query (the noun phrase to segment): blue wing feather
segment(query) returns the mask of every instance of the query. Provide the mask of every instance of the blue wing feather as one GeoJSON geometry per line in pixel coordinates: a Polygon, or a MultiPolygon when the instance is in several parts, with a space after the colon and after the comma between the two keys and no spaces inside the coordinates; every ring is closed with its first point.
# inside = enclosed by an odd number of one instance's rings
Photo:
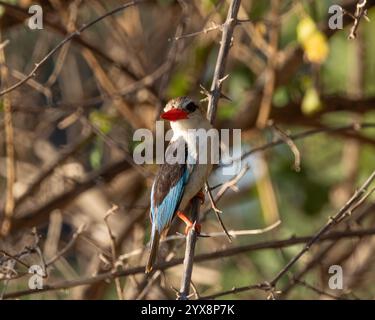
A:
{"type": "Polygon", "coordinates": [[[152,187],[151,196],[151,212],[152,222],[156,227],[159,233],[160,233],[169,225],[180,202],[184,191],[184,188],[188,180],[190,171],[186,168],[178,181],[169,191],[161,203],[156,207],[153,198],[154,200],[154,191],[155,181],[152,187]]]}

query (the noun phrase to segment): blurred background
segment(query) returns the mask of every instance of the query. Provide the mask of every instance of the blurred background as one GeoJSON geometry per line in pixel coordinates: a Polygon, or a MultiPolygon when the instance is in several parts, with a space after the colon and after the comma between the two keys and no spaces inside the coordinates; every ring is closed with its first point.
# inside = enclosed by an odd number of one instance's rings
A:
{"type": "MultiPolygon", "coordinates": [[[[0,297],[29,288],[28,266],[40,265],[45,273],[43,284],[69,283],[62,289],[16,296],[24,299],[175,299],[182,272],[181,261],[147,278],[142,269],[146,261],[150,227],[148,215],[150,189],[157,165],[136,166],[131,161],[134,148],[133,133],[138,128],[155,129],[155,122],[168,99],[187,94],[198,101],[205,98],[202,88],[210,89],[221,37],[221,24],[225,21],[230,1],[219,0],[185,1],[159,0],[137,4],[105,18],[64,44],[40,66],[27,83],[0,97],[0,297]],[[132,270],[129,275],[110,280],[92,281],[80,286],[70,285],[69,281],[88,278],[113,270],[132,270]]],[[[361,16],[355,39],[348,40],[354,21],[348,13],[344,18],[344,29],[333,30],[328,27],[329,5],[339,4],[354,16],[358,1],[278,0],[255,1],[245,0],[241,5],[226,68],[227,78],[223,83],[223,94],[232,100],[220,99],[215,124],[216,128],[242,129],[242,151],[251,153],[239,163],[237,176],[225,177],[219,164],[209,181],[226,227],[236,235],[230,244],[225,237],[208,200],[201,208],[202,232],[213,235],[198,241],[196,255],[218,252],[215,258],[197,260],[193,269],[194,298],[207,296],[236,287],[246,286],[272,279],[302,247],[306,239],[294,245],[272,245],[276,241],[312,235],[336,213],[374,170],[375,124],[375,1],[366,1],[367,17],[361,16]],[[243,248],[237,253],[224,251],[236,247],[243,248]],[[243,246],[261,244],[257,250],[243,246]]],[[[319,242],[308,251],[278,283],[279,299],[373,299],[375,295],[375,237],[375,199],[370,195],[351,216],[335,228],[342,236],[319,242]],[[342,290],[330,290],[328,269],[332,265],[342,265],[344,280],[342,290]],[[366,237],[352,237],[344,234],[354,230],[369,230],[366,237]]],[[[67,36],[86,23],[125,3],[118,0],[49,0],[43,1],[9,0],[0,2],[1,64],[1,90],[25,78],[42,59],[67,36]],[[29,7],[38,2],[43,10],[43,30],[28,28],[29,7]]],[[[159,261],[174,261],[184,255],[184,238],[178,236],[162,244],[159,261]]],[[[223,295],[224,299],[265,299],[273,296],[261,290],[223,295]]],[[[171,237],[184,230],[177,220],[170,230],[171,237]]]]}

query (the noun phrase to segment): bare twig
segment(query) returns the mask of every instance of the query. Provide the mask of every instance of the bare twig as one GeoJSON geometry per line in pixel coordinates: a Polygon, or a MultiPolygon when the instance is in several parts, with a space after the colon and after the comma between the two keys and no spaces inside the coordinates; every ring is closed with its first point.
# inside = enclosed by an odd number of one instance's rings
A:
{"type": "MultiPolygon", "coordinates": [[[[35,80],[36,79],[31,79],[28,81],[28,85],[44,95],[47,101],[48,105],[51,105],[52,103],[52,92],[49,88],[35,80]]],[[[16,70],[10,69],[11,76],[19,80],[21,80],[25,78],[26,76],[22,73],[21,72],[16,70]]]]}
{"type": "Polygon", "coordinates": [[[16,201],[15,207],[17,208],[20,205],[37,190],[44,180],[51,175],[58,166],[62,164],[70,157],[88,143],[95,136],[91,132],[87,132],[83,137],[83,138],[78,141],[70,146],[60,151],[59,156],[56,160],[51,162],[46,168],[44,168],[32,182],[29,187],[16,201]]]}
{"type": "MultiPolygon", "coordinates": [[[[219,25],[212,21],[211,22],[211,27],[207,27],[202,30],[195,32],[187,34],[179,35],[181,36],[176,36],[172,39],[174,40],[177,41],[184,38],[193,37],[202,34],[206,34],[210,32],[215,30],[222,29],[222,25],[220,23],[219,25]]],[[[169,40],[173,40],[171,39],[169,39],[169,40]]]]}
{"type": "Polygon", "coordinates": [[[271,225],[264,228],[259,229],[239,230],[229,230],[225,232],[214,232],[206,234],[203,234],[203,235],[211,238],[214,237],[227,236],[228,233],[230,237],[231,237],[235,238],[239,236],[257,235],[265,233],[270,231],[274,229],[280,225],[282,221],[277,221],[271,225]]]}
{"type": "MultiPolygon", "coordinates": [[[[332,127],[325,127],[306,131],[296,134],[287,136],[293,141],[302,139],[322,133],[327,133],[345,131],[350,131],[352,130],[357,131],[361,129],[370,128],[375,128],[375,123],[368,123],[362,122],[364,123],[353,123],[348,125],[332,127]]],[[[286,143],[285,139],[280,139],[273,141],[252,149],[249,151],[242,154],[240,158],[242,160],[251,155],[256,153],[276,146],[281,144],[286,143]]],[[[222,164],[222,166],[226,166],[231,164],[222,164]]],[[[233,161],[237,161],[237,159],[233,159],[233,161]]]]}
{"type": "MultiPolygon", "coordinates": [[[[104,167],[98,171],[88,174],[84,180],[77,182],[75,187],[73,189],[65,191],[41,206],[30,211],[27,216],[14,219],[13,228],[18,229],[36,225],[44,221],[45,216],[48,216],[53,209],[58,208],[62,208],[66,206],[74,199],[87,190],[95,186],[98,181],[109,181],[132,166],[130,165],[135,163],[130,155],[125,155],[124,159],[104,167]]],[[[146,178],[147,176],[147,172],[142,172],[146,178]]]]}
{"type": "Polygon", "coordinates": [[[286,133],[281,129],[272,121],[271,120],[271,125],[275,130],[277,132],[281,139],[283,139],[286,144],[288,145],[292,152],[294,156],[294,163],[293,167],[296,172],[299,172],[301,169],[301,158],[299,150],[294,142],[290,137],[289,134],[286,133]]]}
{"type": "Polygon", "coordinates": [[[222,220],[220,215],[222,212],[217,206],[214,199],[209,185],[207,181],[206,184],[206,191],[208,194],[211,204],[211,206],[221,227],[227,237],[228,241],[230,242],[232,241],[231,236],[228,232],[222,220]]]}
{"type": "Polygon", "coordinates": [[[276,79],[277,57],[278,53],[279,31],[279,11],[281,0],[271,0],[271,25],[269,47],[269,53],[266,70],[264,71],[266,82],[264,88],[263,94],[260,105],[259,112],[257,120],[257,126],[260,128],[264,128],[267,124],[271,110],[273,94],[275,89],[276,83],[276,79]]]}
{"type": "Polygon", "coordinates": [[[39,248],[40,236],[38,233],[36,228],[35,227],[32,229],[32,233],[33,235],[35,240],[35,244],[34,245],[35,251],[38,255],[40,259],[41,266],[43,271],[43,277],[47,277],[47,265],[42,251],[40,247],[39,248]]]}
{"type": "Polygon", "coordinates": [[[353,208],[357,208],[357,204],[361,203],[363,196],[366,196],[368,188],[375,178],[375,170],[356,193],[351,197],[348,201],[334,216],[329,219],[328,223],[319,230],[311,240],[309,240],[302,250],[293,258],[289,261],[285,267],[274,277],[270,283],[270,287],[274,287],[276,284],[290,269],[310,248],[314,244],[315,244],[320,237],[324,234],[333,226],[339,222],[345,216],[352,212],[353,208]]]}
{"type": "Polygon", "coordinates": [[[224,182],[220,187],[219,191],[217,193],[215,198],[215,202],[218,202],[223,196],[226,192],[227,190],[231,189],[235,191],[238,191],[237,183],[242,179],[249,169],[249,167],[246,163],[245,165],[240,171],[237,175],[228,181],[224,182]]]}
{"type": "Polygon", "coordinates": [[[41,60],[37,64],[36,62],[34,67],[28,75],[23,79],[19,81],[7,88],[0,91],[0,96],[1,96],[14,90],[21,86],[25,83],[30,79],[34,77],[36,73],[42,65],[44,65],[48,59],[52,56],[67,43],[76,37],[79,37],[81,33],[107,17],[117,13],[130,7],[140,3],[143,0],[136,0],[127,3],[116,8],[110,11],[105,14],[98,17],[86,24],[84,24],[77,30],[69,35],[65,38],[55,47],[41,60]]]}
{"type": "MultiPolygon", "coordinates": [[[[282,287],[282,294],[280,298],[285,299],[290,291],[293,289],[296,284],[296,282],[292,280],[295,279],[300,279],[304,276],[317,265],[320,264],[327,255],[330,252],[340,244],[342,239],[338,239],[337,241],[331,243],[323,249],[318,250],[318,252],[313,255],[307,264],[305,264],[301,270],[293,275],[293,277],[286,286],[282,287]]],[[[358,212],[355,219],[355,224],[360,224],[366,216],[372,213],[375,206],[374,204],[366,207],[361,210],[361,212],[358,212]]]]}
{"type": "Polygon", "coordinates": [[[6,276],[5,280],[3,284],[3,287],[0,293],[0,300],[2,300],[8,287],[10,281],[13,277],[10,275],[15,274],[17,277],[17,273],[14,269],[16,262],[15,260],[10,260],[6,262],[6,276]]]}
{"type": "Polygon", "coordinates": [[[321,295],[322,295],[326,296],[335,300],[347,300],[343,298],[342,298],[338,296],[333,295],[318,288],[314,286],[313,286],[305,281],[300,280],[296,279],[293,279],[296,283],[313,291],[321,295]]]}
{"type": "Polygon", "coordinates": [[[293,257],[271,281],[266,281],[257,285],[247,286],[230,290],[217,294],[211,296],[219,297],[220,296],[232,293],[241,292],[260,288],[268,292],[273,296],[275,292],[275,287],[278,282],[291,268],[311,247],[313,245],[319,241],[330,228],[342,221],[342,218],[351,214],[353,209],[358,207],[357,204],[363,202],[363,198],[368,196],[368,192],[367,190],[375,178],[375,170],[365,182],[361,187],[333,217],[330,217],[329,221],[312,237],[307,242],[304,247],[300,250],[298,254],[293,257]]]}
{"type": "MultiPolygon", "coordinates": [[[[58,2],[52,1],[51,4],[55,7],[56,11],[60,11],[62,17],[65,21],[64,25],[65,24],[68,31],[72,31],[75,29],[75,25],[78,14],[78,10],[81,0],[75,0],[70,3],[67,14],[65,14],[65,11],[62,6],[58,2]]],[[[71,43],[69,42],[63,46],[56,59],[53,71],[52,72],[45,83],[45,86],[50,87],[55,83],[62,69],[70,48],[71,43]]]]}
{"type": "Polygon", "coordinates": [[[82,233],[84,231],[85,225],[83,224],[79,226],[79,227],[73,234],[70,240],[62,250],[61,250],[54,256],[49,260],[47,261],[46,266],[48,267],[54,263],[67,253],[73,246],[78,238],[82,233]]]}
{"type": "MultiPolygon", "coordinates": [[[[111,261],[112,267],[115,271],[116,269],[116,265],[115,263],[117,259],[116,244],[116,239],[112,231],[108,221],[109,217],[115,213],[118,209],[118,205],[113,205],[111,209],[108,210],[104,218],[104,219],[110,239],[111,247],[112,260],[111,261]]],[[[123,300],[124,299],[122,291],[120,279],[118,278],[114,278],[115,282],[116,290],[119,300],[123,300]]]]}
{"type": "MultiPolygon", "coordinates": [[[[259,229],[237,230],[227,230],[227,232],[220,232],[201,233],[201,236],[206,238],[227,237],[227,234],[228,233],[231,237],[236,238],[240,236],[258,235],[263,234],[272,230],[279,226],[281,223],[281,221],[278,221],[273,224],[267,227],[259,229]]],[[[137,255],[141,255],[144,251],[146,247],[144,246],[131,251],[122,255],[118,257],[118,264],[122,264],[126,260],[137,255]]],[[[171,235],[162,240],[161,239],[161,243],[184,239],[186,235],[180,234],[175,235],[171,235]]]]}
{"type": "MultiPolygon", "coordinates": [[[[29,268],[29,265],[24,262],[14,255],[12,255],[3,250],[0,250],[0,253],[9,258],[14,260],[20,264],[27,268],[29,268]]],[[[0,262],[2,262],[1,259],[0,262]]]]}
{"type": "MultiPolygon", "coordinates": [[[[133,160],[130,156],[126,155],[124,159],[89,175],[85,180],[77,184],[73,190],[66,191],[39,208],[30,211],[27,217],[17,218],[14,219],[14,228],[16,229],[31,226],[40,223],[44,216],[49,214],[53,209],[60,208],[67,204],[83,192],[94,186],[97,180],[101,180],[110,181],[120,173],[129,168],[133,160]]],[[[354,123],[352,124],[335,127],[314,129],[302,132],[294,135],[290,135],[289,138],[295,141],[326,132],[332,132],[356,130],[375,127],[375,123],[354,123]]],[[[279,145],[285,143],[285,140],[280,139],[263,145],[244,153],[241,157],[241,160],[251,155],[279,145]]],[[[227,189],[227,185],[224,189],[224,184],[221,192],[219,191],[215,199],[216,203],[220,199],[227,189]]],[[[242,169],[238,180],[245,174],[246,170],[242,169]]],[[[237,182],[235,181],[229,182],[230,187],[234,187],[237,182]]],[[[147,173],[143,172],[143,174],[147,177],[147,173]]]]}
{"type": "MultiPolygon", "coordinates": [[[[4,114],[5,136],[6,160],[6,194],[5,203],[4,216],[1,222],[0,235],[5,236],[9,233],[11,226],[13,216],[14,212],[14,196],[13,191],[15,180],[15,161],[14,142],[14,138],[13,119],[12,121],[13,114],[11,102],[11,98],[9,94],[8,94],[3,97],[4,114]]],[[[5,65],[5,57],[4,48],[8,42],[4,42],[0,51],[0,66],[1,80],[2,84],[7,85],[9,76],[7,67],[5,65]]]]}
{"type": "Polygon", "coordinates": [[[363,18],[368,19],[367,17],[367,13],[366,6],[367,0],[359,0],[356,7],[356,10],[353,16],[352,16],[354,20],[353,26],[351,28],[350,33],[348,37],[351,40],[355,39],[357,36],[357,30],[359,26],[360,20],[363,18]]]}
{"type": "MultiPolygon", "coordinates": [[[[257,250],[281,248],[308,242],[313,238],[313,236],[299,237],[294,236],[290,238],[282,240],[270,241],[229,248],[222,250],[198,255],[194,257],[195,262],[199,262],[223,258],[233,256],[238,254],[257,250]]],[[[144,266],[139,266],[115,272],[112,271],[104,273],[91,277],[58,282],[54,284],[46,285],[42,289],[37,291],[33,290],[27,290],[10,293],[4,295],[4,298],[12,298],[43,292],[70,288],[83,285],[96,283],[108,279],[112,279],[115,277],[120,277],[144,273],[144,266]]],[[[343,231],[331,232],[320,237],[317,241],[319,242],[353,238],[375,235],[375,228],[351,231],[343,231]]],[[[183,259],[172,259],[171,261],[159,263],[154,266],[154,270],[165,270],[180,264],[183,263],[183,259]]],[[[264,284],[251,286],[255,288],[255,289],[264,288],[264,284]]],[[[249,286],[247,286],[242,288],[242,292],[248,290],[249,286]]],[[[221,293],[216,296],[220,296],[231,293],[231,289],[229,293],[221,293]]],[[[204,299],[209,297],[201,297],[204,299]]]]}

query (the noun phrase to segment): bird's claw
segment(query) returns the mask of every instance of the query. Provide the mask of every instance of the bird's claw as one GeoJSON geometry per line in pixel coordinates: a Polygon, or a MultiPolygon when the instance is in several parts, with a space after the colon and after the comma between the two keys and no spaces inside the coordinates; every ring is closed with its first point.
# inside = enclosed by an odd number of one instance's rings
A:
{"type": "Polygon", "coordinates": [[[201,230],[201,225],[195,222],[194,223],[181,211],[177,211],[177,215],[186,225],[184,234],[187,235],[192,228],[194,228],[194,229],[198,235],[200,234],[201,230]]]}
{"type": "Polygon", "coordinates": [[[191,224],[187,224],[185,228],[185,235],[189,235],[188,234],[193,227],[195,231],[198,235],[199,235],[201,231],[201,224],[195,223],[189,223],[191,224]]]}

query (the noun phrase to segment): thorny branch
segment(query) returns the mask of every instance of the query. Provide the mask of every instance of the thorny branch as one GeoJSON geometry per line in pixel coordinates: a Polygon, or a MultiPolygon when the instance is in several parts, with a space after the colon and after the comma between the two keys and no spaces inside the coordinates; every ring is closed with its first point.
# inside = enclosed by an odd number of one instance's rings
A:
{"type": "Polygon", "coordinates": [[[267,291],[271,298],[275,298],[275,294],[279,293],[275,288],[278,282],[294,265],[305,253],[309,251],[311,247],[319,241],[330,228],[339,223],[348,216],[351,215],[358,206],[363,203],[363,199],[367,198],[369,193],[368,188],[371,185],[375,178],[375,170],[360,188],[334,216],[330,217],[329,220],[315,235],[311,237],[297,255],[294,256],[284,267],[271,281],[244,287],[236,288],[206,297],[211,299],[214,298],[233,293],[243,292],[248,290],[261,289],[267,291]]]}
{"type": "MultiPolygon", "coordinates": [[[[207,116],[211,123],[213,123],[215,119],[218,102],[221,95],[221,91],[222,83],[224,79],[225,66],[230,47],[233,40],[233,33],[235,26],[237,23],[237,16],[241,1],[239,0],[233,0],[230,5],[225,23],[222,28],[222,34],[221,43],[216,64],[208,103],[207,116]]],[[[184,264],[184,271],[180,291],[178,297],[181,300],[187,300],[189,295],[193,265],[194,257],[194,253],[197,235],[193,227],[187,237],[184,264]]],[[[194,224],[199,223],[199,201],[197,198],[192,200],[192,220],[194,224]]]]}
{"type": "MultiPolygon", "coordinates": [[[[47,285],[42,289],[37,291],[31,290],[18,291],[5,294],[4,297],[6,299],[19,297],[25,295],[49,291],[64,289],[95,283],[108,279],[112,279],[116,277],[122,277],[144,273],[144,266],[138,266],[115,272],[111,271],[94,276],[86,278],[57,282],[53,284],[47,285]]],[[[311,240],[314,236],[298,237],[293,236],[287,239],[264,242],[234,247],[213,252],[202,254],[195,256],[194,261],[199,262],[234,256],[239,254],[257,250],[282,248],[298,244],[305,243],[311,240]]],[[[368,229],[349,231],[339,231],[331,232],[321,236],[317,241],[318,242],[341,239],[358,238],[356,237],[375,236],[375,228],[368,229]]],[[[203,299],[209,299],[233,293],[246,291],[250,288],[254,289],[259,288],[269,288],[269,285],[261,284],[237,288],[216,294],[211,296],[201,297],[203,299]]],[[[179,258],[166,262],[159,263],[155,265],[154,270],[165,270],[183,263],[183,259],[179,258]]]]}

